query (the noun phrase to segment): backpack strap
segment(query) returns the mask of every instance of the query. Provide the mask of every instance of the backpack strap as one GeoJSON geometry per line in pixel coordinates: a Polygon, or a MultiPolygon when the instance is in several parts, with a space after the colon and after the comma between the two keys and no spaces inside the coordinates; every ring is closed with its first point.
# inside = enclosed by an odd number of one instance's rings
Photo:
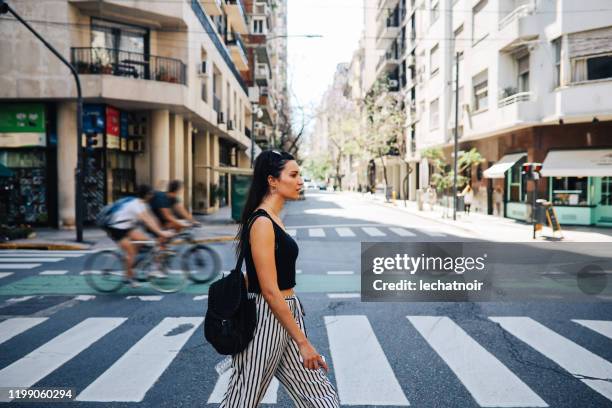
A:
{"type": "MultiPolygon", "coordinates": [[[[251,215],[247,223],[247,227],[243,231],[243,241],[246,237],[246,244],[250,246],[248,239],[248,234],[253,223],[259,216],[265,216],[269,218],[269,216],[263,209],[258,209],[251,215]]],[[[244,258],[244,245],[240,251],[235,268],[235,270],[239,271],[242,269],[242,265],[244,258]]]]}

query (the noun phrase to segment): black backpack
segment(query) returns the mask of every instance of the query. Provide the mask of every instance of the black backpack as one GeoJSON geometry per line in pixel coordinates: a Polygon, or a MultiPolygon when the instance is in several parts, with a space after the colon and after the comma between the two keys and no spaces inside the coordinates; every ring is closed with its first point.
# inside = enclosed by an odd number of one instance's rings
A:
{"type": "MultiPolygon", "coordinates": [[[[217,352],[223,355],[231,355],[239,353],[245,349],[253,337],[257,319],[255,299],[249,299],[247,295],[247,287],[241,269],[245,251],[241,250],[235,268],[226,276],[210,284],[208,295],[208,306],[205,317],[204,326],[205,339],[214,347],[217,352]]],[[[248,235],[248,227],[245,231],[248,235]]]]}

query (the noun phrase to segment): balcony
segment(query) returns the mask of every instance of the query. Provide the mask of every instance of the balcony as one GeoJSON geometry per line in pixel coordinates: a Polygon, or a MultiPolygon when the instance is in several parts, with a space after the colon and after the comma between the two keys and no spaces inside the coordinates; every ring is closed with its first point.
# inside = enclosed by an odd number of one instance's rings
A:
{"type": "Polygon", "coordinates": [[[183,62],[177,59],[156,56],[107,48],[81,47],[72,47],[71,52],[71,62],[79,74],[108,75],[119,76],[128,78],[149,80],[187,85],[186,76],[186,67],[183,62]]]}
{"type": "Polygon", "coordinates": [[[394,43],[379,59],[377,64],[376,71],[377,76],[384,72],[391,72],[396,69],[400,62],[399,59],[399,53],[396,45],[394,43]]]}
{"type": "MultiPolygon", "coordinates": [[[[68,3],[76,8],[84,15],[115,20],[119,15],[123,18],[141,21],[146,21],[148,25],[154,26],[160,29],[167,28],[186,27],[186,23],[184,19],[183,4],[176,2],[145,1],[139,0],[68,0],[68,3]]],[[[211,0],[200,0],[204,3],[211,0]]]]}
{"type": "Polygon", "coordinates": [[[536,97],[534,93],[530,92],[520,92],[507,96],[504,94],[498,101],[498,117],[497,121],[498,126],[507,127],[518,125],[522,123],[528,123],[538,120],[538,109],[536,105],[536,97]]]}
{"type": "Polygon", "coordinates": [[[265,65],[260,65],[256,68],[255,73],[255,80],[258,86],[267,86],[270,78],[270,71],[266,63],[265,65]]]}
{"type": "Polygon", "coordinates": [[[378,0],[377,7],[377,20],[382,16],[384,12],[397,6],[399,2],[399,0],[378,0]]]}
{"type": "Polygon", "coordinates": [[[235,31],[236,31],[240,34],[245,35],[249,33],[246,17],[245,10],[242,0],[225,0],[224,6],[228,17],[228,21],[235,31]]]}
{"type": "Polygon", "coordinates": [[[540,27],[538,27],[537,18],[534,13],[535,9],[533,4],[526,4],[518,7],[513,11],[502,18],[499,22],[499,38],[503,40],[501,48],[502,52],[511,52],[515,46],[519,45],[525,41],[533,40],[538,37],[540,27]]]}
{"type": "Polygon", "coordinates": [[[222,15],[223,12],[222,7],[222,0],[200,0],[201,5],[203,6],[206,13],[211,16],[217,16],[222,15]]]}
{"type": "Polygon", "coordinates": [[[376,47],[380,49],[382,48],[386,48],[391,41],[395,40],[398,36],[400,28],[399,12],[397,7],[394,12],[386,18],[382,20],[377,31],[376,40],[376,47]]]}
{"type": "Polygon", "coordinates": [[[232,34],[233,38],[227,41],[231,56],[238,70],[245,71],[249,69],[247,56],[246,49],[242,40],[240,34],[235,32],[232,34]]]}

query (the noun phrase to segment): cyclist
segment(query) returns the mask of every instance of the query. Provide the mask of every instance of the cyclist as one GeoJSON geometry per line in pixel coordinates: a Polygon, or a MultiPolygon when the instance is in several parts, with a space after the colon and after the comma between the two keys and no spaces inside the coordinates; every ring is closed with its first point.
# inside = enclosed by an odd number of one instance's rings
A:
{"type": "Polygon", "coordinates": [[[153,213],[157,218],[159,222],[164,228],[173,229],[178,233],[187,226],[183,220],[187,221],[192,225],[200,225],[186,209],[178,197],[182,195],[183,187],[183,183],[179,180],[173,180],[169,182],[167,192],[163,192],[159,191],[155,192],[149,204],[153,213]]]}
{"type": "Polygon", "coordinates": [[[160,242],[173,236],[172,232],[162,230],[158,221],[150,212],[147,203],[153,198],[153,191],[151,187],[147,185],[140,185],[137,189],[136,197],[128,201],[124,204],[112,215],[111,222],[112,227],[105,228],[111,238],[124,251],[126,264],[125,266],[126,278],[131,287],[139,287],[138,282],[134,280],[133,268],[133,263],[139,249],[139,245],[131,241],[147,241],[149,239],[145,233],[137,228],[137,224],[141,222],[145,224],[149,231],[153,232],[158,238],[160,242]]]}

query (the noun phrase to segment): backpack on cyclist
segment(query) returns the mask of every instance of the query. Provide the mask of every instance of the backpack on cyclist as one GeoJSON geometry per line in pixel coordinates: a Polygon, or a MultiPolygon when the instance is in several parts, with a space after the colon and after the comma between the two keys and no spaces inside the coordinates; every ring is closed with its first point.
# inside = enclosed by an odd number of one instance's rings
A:
{"type": "Polygon", "coordinates": [[[120,199],[103,207],[99,214],[96,217],[96,225],[103,229],[107,229],[126,220],[120,220],[112,223],[112,219],[114,215],[122,206],[136,198],[129,196],[120,199]]]}
{"type": "MultiPolygon", "coordinates": [[[[257,321],[255,299],[248,298],[246,281],[241,270],[245,251],[241,248],[235,268],[226,276],[210,284],[208,295],[208,306],[205,317],[204,328],[205,338],[215,349],[219,353],[223,355],[231,355],[236,354],[244,350],[252,339],[257,321]]],[[[244,235],[248,234],[248,228],[245,228],[244,235]]]]}

